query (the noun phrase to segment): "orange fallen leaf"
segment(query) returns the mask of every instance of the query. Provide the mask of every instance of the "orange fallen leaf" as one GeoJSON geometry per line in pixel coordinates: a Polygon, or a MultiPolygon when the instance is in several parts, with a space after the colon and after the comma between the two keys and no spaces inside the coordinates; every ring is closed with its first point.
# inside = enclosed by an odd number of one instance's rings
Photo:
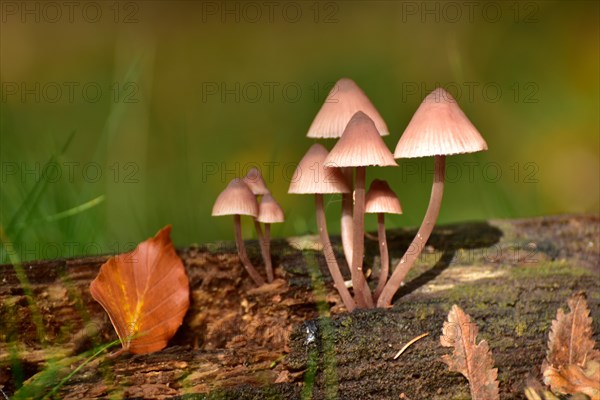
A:
{"type": "Polygon", "coordinates": [[[463,310],[454,304],[443,326],[443,333],[440,339],[441,346],[454,348],[453,354],[442,356],[442,360],[446,363],[451,371],[459,372],[468,378],[472,400],[499,400],[499,385],[497,379],[497,369],[493,367],[494,361],[487,342],[483,340],[476,344],[476,337],[478,333],[478,327],[463,310]]]}
{"type": "Polygon", "coordinates": [[[133,252],[112,257],[101,266],[99,274],[90,285],[91,296],[99,302],[108,314],[125,351],[135,354],[149,353],[163,349],[181,324],[189,306],[189,282],[182,262],[176,253],[169,235],[172,226],[166,226],[153,237],[139,244],[133,252]]]}
{"type": "Polygon", "coordinates": [[[595,342],[592,337],[592,320],[584,293],[577,293],[568,300],[569,313],[565,313],[562,309],[558,309],[556,319],[552,321],[552,326],[549,336],[547,357],[542,366],[542,371],[544,378],[544,383],[557,393],[568,394],[584,393],[594,400],[600,400],[600,352],[595,349],[595,342]]]}

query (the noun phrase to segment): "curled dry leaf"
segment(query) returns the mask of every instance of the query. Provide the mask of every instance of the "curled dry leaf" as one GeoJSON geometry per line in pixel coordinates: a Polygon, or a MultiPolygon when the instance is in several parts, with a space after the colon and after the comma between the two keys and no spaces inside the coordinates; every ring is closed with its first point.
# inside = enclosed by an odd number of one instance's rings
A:
{"type": "Polygon", "coordinates": [[[544,371],[544,382],[549,385],[554,392],[565,394],[576,394],[581,393],[587,395],[593,400],[600,400],[600,363],[596,361],[591,361],[586,363],[585,368],[573,364],[557,368],[550,367],[544,371]]]}
{"type": "Polygon", "coordinates": [[[569,312],[565,314],[561,308],[557,312],[557,318],[553,320],[549,337],[547,357],[542,366],[542,372],[544,376],[544,383],[557,393],[570,394],[583,393],[595,400],[600,400],[600,352],[595,349],[595,342],[592,337],[592,320],[584,293],[577,293],[568,300],[569,312]]]}
{"type": "Polygon", "coordinates": [[[189,306],[189,282],[182,262],[176,253],[169,235],[171,227],[167,226],[158,232],[156,236],[139,244],[133,252],[112,257],[101,266],[99,274],[90,285],[90,290],[93,297],[106,310],[125,350],[137,355],[162,350],[181,324],[189,306]]]}
{"type": "Polygon", "coordinates": [[[470,317],[461,309],[454,304],[443,326],[443,333],[440,339],[441,346],[454,348],[452,355],[443,355],[442,360],[446,363],[451,371],[461,372],[469,381],[472,400],[499,400],[499,385],[497,379],[497,369],[493,368],[494,362],[491,352],[485,339],[476,344],[476,337],[478,333],[477,325],[471,321],[470,317]]]}

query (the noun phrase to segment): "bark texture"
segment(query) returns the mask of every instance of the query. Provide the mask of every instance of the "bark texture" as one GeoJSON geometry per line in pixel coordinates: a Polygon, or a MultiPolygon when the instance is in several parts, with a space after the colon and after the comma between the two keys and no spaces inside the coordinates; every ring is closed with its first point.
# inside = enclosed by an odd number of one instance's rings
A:
{"type": "MultiPolygon", "coordinates": [[[[273,240],[272,248],[275,282],[257,288],[242,268],[233,243],[216,243],[179,250],[190,279],[191,305],[182,327],[165,350],[147,355],[91,356],[93,348],[117,338],[105,313],[89,294],[89,285],[106,257],[33,262],[22,264],[22,271],[9,265],[0,266],[0,390],[14,398],[40,397],[55,389],[52,397],[64,399],[89,398],[292,399],[469,399],[468,383],[461,375],[449,372],[439,358],[449,351],[438,344],[442,325],[452,304],[458,304],[479,325],[479,339],[487,339],[499,371],[501,399],[523,399],[523,389],[528,375],[539,377],[552,319],[574,291],[582,290],[587,293],[597,341],[600,335],[600,219],[596,216],[559,216],[540,218],[467,223],[437,227],[396,297],[393,308],[346,313],[329,276],[316,236],[273,240]],[[426,331],[431,334],[410,346],[396,361],[392,358],[405,343],[426,331]],[[60,388],[57,384],[87,359],[88,363],[74,373],[60,388]]],[[[387,231],[391,262],[395,264],[411,242],[415,230],[387,231]]],[[[365,265],[378,265],[379,250],[376,234],[367,234],[365,265]]],[[[247,242],[250,260],[262,266],[258,242],[247,242]]],[[[332,241],[339,260],[344,259],[339,239],[332,241]]],[[[369,283],[373,289],[379,271],[372,271],[369,283]]],[[[344,277],[351,278],[344,264],[344,277]]]]}

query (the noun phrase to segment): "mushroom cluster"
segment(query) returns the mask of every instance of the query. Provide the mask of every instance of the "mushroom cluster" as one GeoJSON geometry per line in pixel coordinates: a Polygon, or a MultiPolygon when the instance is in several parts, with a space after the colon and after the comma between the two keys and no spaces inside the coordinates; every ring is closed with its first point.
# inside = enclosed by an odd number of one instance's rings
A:
{"type": "Polygon", "coordinates": [[[389,307],[394,296],[428,240],[439,214],[444,187],[445,155],[475,152],[487,149],[487,144],[459,107],[453,97],[440,87],[427,96],[417,110],[400,139],[393,155],[380,137],[389,134],[386,124],[366,95],[352,80],[345,78],[338,81],[331,91],[309,129],[307,136],[311,138],[340,138],[329,153],[323,145],[316,144],[311,147],[297,167],[289,189],[289,193],[315,193],[318,228],[327,265],[344,304],[349,311],[357,308],[389,307]],[[402,210],[399,200],[386,181],[374,180],[366,195],[366,168],[370,166],[397,166],[395,159],[434,156],[435,169],[431,197],[424,219],[414,239],[390,275],[389,260],[384,221],[384,213],[401,214],[402,210]],[[351,272],[353,297],[345,284],[328,236],[322,194],[342,193],[341,235],[344,254],[351,272]],[[378,236],[381,266],[376,287],[372,293],[363,270],[364,246],[364,213],[374,213],[378,215],[378,236]]]}
{"type": "MultiPolygon", "coordinates": [[[[437,88],[425,98],[413,116],[400,139],[393,154],[387,147],[381,137],[389,134],[386,123],[363,91],[351,79],[343,78],[335,84],[310,127],[307,136],[311,138],[339,139],[330,151],[320,143],[311,146],[296,168],[288,193],[315,195],[316,218],[319,235],[328,269],[345,306],[350,312],[356,308],[390,307],[391,301],[430,237],[440,211],[444,185],[446,155],[475,152],[487,149],[487,144],[459,107],[455,99],[443,89],[437,88]],[[388,183],[374,178],[366,194],[366,167],[389,167],[398,166],[395,159],[434,156],[434,179],[429,205],[422,223],[414,239],[394,268],[391,271],[385,227],[385,214],[402,214],[400,201],[388,183]],[[341,233],[344,256],[350,270],[352,295],[342,273],[329,238],[324,207],[324,195],[342,194],[341,233]],[[373,291],[363,270],[364,254],[364,223],[365,213],[377,214],[380,267],[376,285],[373,291]]],[[[284,222],[284,213],[269,191],[258,169],[253,168],[241,179],[233,179],[216,200],[212,216],[233,215],[236,243],[240,260],[257,285],[262,285],[265,281],[249,260],[241,234],[241,215],[253,217],[269,283],[274,279],[270,250],[270,224],[284,222]]]]}
{"type": "Polygon", "coordinates": [[[248,258],[241,230],[241,216],[245,215],[253,218],[265,267],[268,282],[272,282],[274,278],[270,248],[270,224],[284,222],[284,212],[269,191],[259,170],[253,167],[242,179],[237,178],[233,179],[217,198],[213,207],[212,216],[223,216],[232,215],[234,219],[235,240],[240,260],[250,276],[258,286],[262,285],[266,282],[248,258]],[[261,222],[264,226],[264,233],[262,227],[261,222]]]}

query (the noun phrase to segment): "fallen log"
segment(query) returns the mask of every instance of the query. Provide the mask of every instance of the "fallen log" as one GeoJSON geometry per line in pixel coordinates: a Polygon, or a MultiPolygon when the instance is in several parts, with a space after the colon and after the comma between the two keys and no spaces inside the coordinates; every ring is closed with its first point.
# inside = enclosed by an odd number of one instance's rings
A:
{"type": "MultiPolygon", "coordinates": [[[[90,296],[88,286],[107,257],[28,262],[16,268],[10,265],[0,265],[0,388],[5,395],[20,398],[49,396],[62,399],[103,398],[294,399],[438,399],[469,398],[466,380],[459,374],[449,372],[439,358],[448,351],[438,344],[442,325],[452,304],[459,304],[480,327],[480,338],[488,341],[499,370],[501,399],[522,399],[527,376],[539,378],[551,321],[572,293],[581,289],[587,293],[597,340],[600,335],[600,219],[596,216],[558,216],[517,220],[501,220],[438,226],[390,309],[346,311],[333,287],[315,235],[277,240],[272,245],[276,281],[257,289],[243,271],[232,243],[215,243],[179,249],[190,280],[191,305],[182,327],[164,351],[146,355],[107,357],[105,352],[94,355],[99,346],[117,339],[104,310],[90,296]],[[397,360],[393,357],[404,344],[427,331],[429,335],[411,345],[397,360]]],[[[408,229],[387,232],[392,262],[399,259],[416,232],[408,229]]],[[[367,235],[365,266],[374,266],[371,276],[377,276],[378,250],[376,235],[367,235]]],[[[247,242],[252,261],[261,266],[259,244],[247,242]]],[[[340,240],[333,240],[339,261],[343,261],[340,240]]]]}

